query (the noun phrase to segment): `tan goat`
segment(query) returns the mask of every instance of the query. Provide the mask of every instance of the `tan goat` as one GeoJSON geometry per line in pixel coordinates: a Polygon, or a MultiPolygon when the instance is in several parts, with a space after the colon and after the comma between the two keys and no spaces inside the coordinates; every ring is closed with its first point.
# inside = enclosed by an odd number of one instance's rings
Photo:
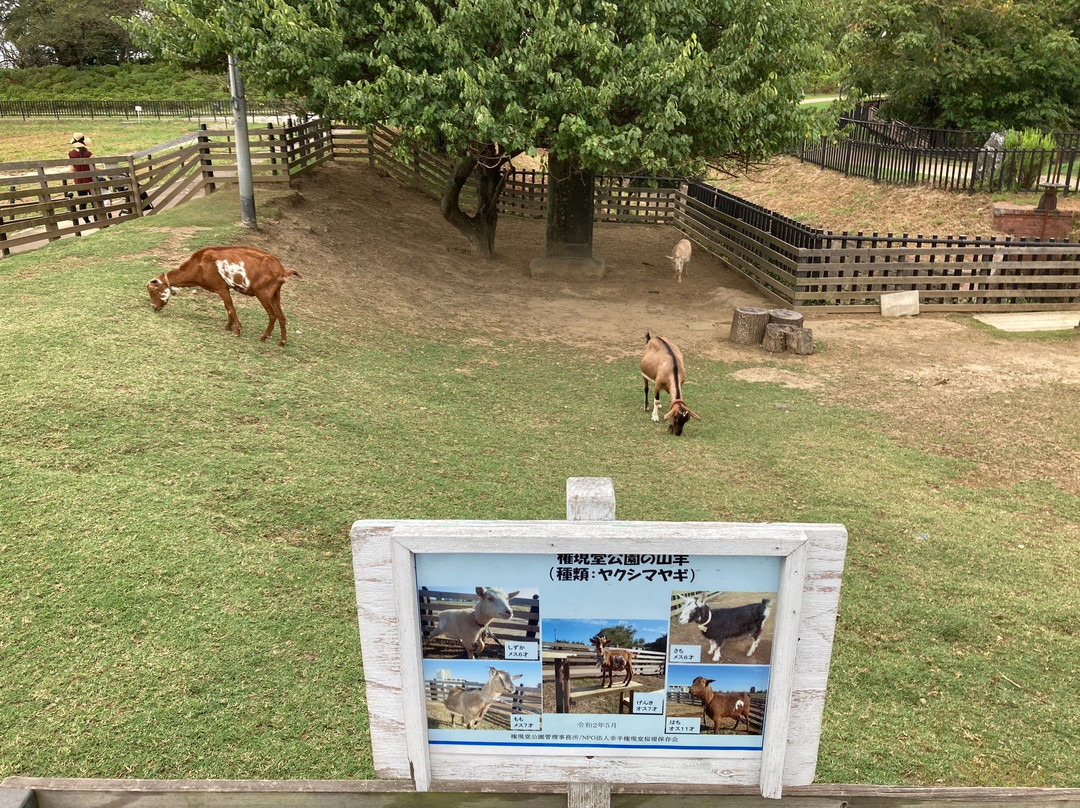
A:
{"type": "Polygon", "coordinates": [[[684,426],[690,418],[701,419],[683,403],[681,386],[685,379],[685,371],[683,357],[677,346],[662,337],[653,337],[647,332],[646,337],[646,346],[640,366],[645,382],[645,412],[650,410],[649,393],[650,381],[654,387],[654,397],[652,409],[652,421],[659,422],[660,394],[662,390],[667,392],[671,399],[671,405],[663,420],[672,419],[668,430],[676,435],[681,435],[684,426]]]}
{"type": "Polygon", "coordinates": [[[678,283],[681,283],[682,277],[688,263],[691,257],[692,247],[690,240],[684,238],[675,245],[672,255],[666,257],[672,261],[678,283]]]}
{"type": "Polygon", "coordinates": [[[159,311],[167,304],[175,287],[200,287],[219,294],[229,315],[225,328],[239,335],[241,327],[232,299],[230,290],[257,298],[269,315],[269,323],[261,338],[264,342],[272,332],[276,321],[280,326],[280,346],[286,343],[286,319],[281,307],[280,289],[289,276],[303,277],[297,271],[285,269],[277,258],[260,249],[241,247],[207,247],[194,252],[178,269],[163,273],[146,284],[153,310],[159,311]]]}
{"type": "Polygon", "coordinates": [[[733,718],[735,722],[732,730],[737,731],[741,720],[746,722],[746,731],[750,733],[750,696],[747,692],[735,693],[717,693],[712,690],[711,685],[715,680],[705,678],[700,676],[695,678],[689,689],[689,694],[701,699],[703,706],[703,714],[713,722],[713,734],[720,734],[720,719],[733,718]]]}
{"type": "Polygon", "coordinates": [[[489,681],[479,690],[468,690],[457,688],[451,689],[443,703],[451,714],[451,728],[455,724],[457,715],[461,717],[466,729],[473,729],[483,719],[490,707],[499,701],[501,696],[513,694],[516,689],[513,680],[520,679],[522,675],[511,675],[506,671],[490,667],[489,672],[489,681]]]}
{"type": "Polygon", "coordinates": [[[600,634],[591,638],[590,641],[594,646],[597,656],[597,665],[601,672],[601,687],[613,687],[613,671],[625,671],[625,678],[621,686],[626,687],[630,682],[633,675],[633,655],[630,651],[623,649],[612,649],[607,647],[608,639],[600,634]],[[606,678],[607,684],[604,684],[606,678]]]}

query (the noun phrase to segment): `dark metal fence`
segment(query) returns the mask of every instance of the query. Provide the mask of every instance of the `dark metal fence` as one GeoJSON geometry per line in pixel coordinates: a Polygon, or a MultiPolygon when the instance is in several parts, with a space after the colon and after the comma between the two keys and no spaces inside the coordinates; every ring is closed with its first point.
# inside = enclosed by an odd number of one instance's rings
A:
{"type": "MultiPolygon", "coordinates": [[[[140,117],[164,118],[169,117],[223,119],[232,115],[231,100],[226,98],[197,101],[153,100],[52,100],[22,101],[0,100],[0,117],[50,117],[58,119],[70,117],[85,118],[115,118],[136,119],[140,117]]],[[[287,114],[281,104],[247,100],[247,109],[249,117],[287,114]]]]}
{"type": "Polygon", "coordinates": [[[897,185],[923,185],[942,190],[966,191],[1037,190],[1040,185],[1053,183],[1065,194],[1080,191],[1080,139],[1072,141],[1073,145],[1044,150],[965,148],[936,148],[900,145],[846,137],[838,141],[823,138],[816,143],[804,142],[798,150],[798,159],[845,174],[897,185]]]}

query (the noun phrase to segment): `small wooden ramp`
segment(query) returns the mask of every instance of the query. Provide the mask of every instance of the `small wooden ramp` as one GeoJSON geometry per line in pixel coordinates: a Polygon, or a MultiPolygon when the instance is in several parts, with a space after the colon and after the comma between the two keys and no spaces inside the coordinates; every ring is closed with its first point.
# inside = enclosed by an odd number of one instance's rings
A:
{"type": "Polygon", "coordinates": [[[977,320],[1000,330],[1013,332],[1050,331],[1074,329],[1080,322],[1080,310],[1072,311],[1000,313],[977,314],[972,316],[977,320]]]}

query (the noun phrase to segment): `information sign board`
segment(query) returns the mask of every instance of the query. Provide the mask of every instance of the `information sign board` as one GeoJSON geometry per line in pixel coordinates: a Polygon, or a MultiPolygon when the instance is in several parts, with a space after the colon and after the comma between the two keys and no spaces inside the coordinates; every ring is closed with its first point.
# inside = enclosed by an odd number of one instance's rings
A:
{"type": "Polygon", "coordinates": [[[585,772],[611,782],[759,784],[765,796],[779,796],[782,786],[812,782],[846,539],[842,526],[621,522],[472,522],[360,521],[352,527],[354,566],[374,757],[379,776],[410,777],[425,791],[433,780],[469,780],[481,764],[491,779],[571,780],[585,772]]]}

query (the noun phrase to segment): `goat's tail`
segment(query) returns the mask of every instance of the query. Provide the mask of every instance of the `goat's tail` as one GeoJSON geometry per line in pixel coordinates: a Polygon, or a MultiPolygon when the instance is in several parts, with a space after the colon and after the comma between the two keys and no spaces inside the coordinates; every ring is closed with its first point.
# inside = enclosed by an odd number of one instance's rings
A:
{"type": "Polygon", "coordinates": [[[287,278],[291,276],[295,276],[302,279],[303,277],[298,271],[294,270],[286,270],[284,277],[287,278]]]}
{"type": "Polygon", "coordinates": [[[646,335],[645,336],[645,341],[647,345],[651,340],[651,333],[647,331],[646,335]]]}

